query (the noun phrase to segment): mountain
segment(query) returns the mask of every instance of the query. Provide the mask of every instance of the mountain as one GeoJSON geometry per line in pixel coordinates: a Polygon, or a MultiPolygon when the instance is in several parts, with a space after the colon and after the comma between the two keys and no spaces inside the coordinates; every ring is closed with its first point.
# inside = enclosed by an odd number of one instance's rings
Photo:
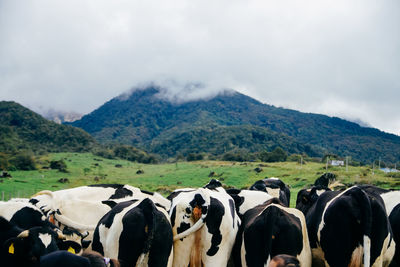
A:
{"type": "Polygon", "coordinates": [[[286,109],[264,104],[250,97],[234,91],[226,91],[212,98],[185,102],[173,102],[161,96],[165,94],[162,88],[153,86],[143,89],[134,90],[130,95],[123,95],[112,99],[80,120],[71,123],[71,125],[81,128],[93,135],[99,142],[104,143],[118,142],[135,146],[149,151],[171,156],[178,153],[203,152],[218,154],[233,150],[260,151],[280,146],[290,153],[306,153],[311,156],[321,156],[326,153],[332,153],[344,156],[350,156],[354,159],[365,162],[370,162],[380,157],[388,162],[396,162],[400,160],[400,137],[395,135],[382,132],[377,129],[362,127],[355,123],[338,118],[286,109]]]}
{"type": "Polygon", "coordinates": [[[15,102],[1,101],[0,104],[0,152],[12,153],[21,150],[30,150],[34,152],[77,152],[90,150],[96,143],[95,139],[90,135],[81,129],[66,125],[60,125],[47,119],[15,102]]]}

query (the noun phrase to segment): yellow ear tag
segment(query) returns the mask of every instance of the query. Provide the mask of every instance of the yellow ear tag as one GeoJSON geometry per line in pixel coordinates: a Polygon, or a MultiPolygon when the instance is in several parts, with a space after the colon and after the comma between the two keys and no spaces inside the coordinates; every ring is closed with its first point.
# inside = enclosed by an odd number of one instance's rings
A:
{"type": "Polygon", "coordinates": [[[14,254],[14,249],[15,251],[14,246],[14,245],[12,242],[10,246],[9,247],[9,251],[8,249],[9,254],[14,254]]]}
{"type": "Polygon", "coordinates": [[[75,249],[71,247],[69,247],[68,250],[68,252],[75,254],[75,249]]]}

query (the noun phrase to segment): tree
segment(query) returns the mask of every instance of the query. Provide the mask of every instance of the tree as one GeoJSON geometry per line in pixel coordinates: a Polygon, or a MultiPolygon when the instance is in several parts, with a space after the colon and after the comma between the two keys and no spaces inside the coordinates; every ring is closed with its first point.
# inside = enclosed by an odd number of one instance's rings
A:
{"type": "Polygon", "coordinates": [[[10,166],[9,160],[9,156],[8,155],[4,153],[0,153],[0,169],[3,170],[8,170],[8,169],[10,166]]]}
{"type": "Polygon", "coordinates": [[[34,159],[33,156],[27,153],[19,153],[10,159],[10,162],[16,169],[21,170],[35,170],[36,168],[36,164],[34,159]]]}
{"type": "Polygon", "coordinates": [[[279,162],[286,161],[287,157],[287,153],[281,148],[280,147],[276,147],[272,152],[264,151],[259,153],[259,159],[264,162],[279,162]]]}

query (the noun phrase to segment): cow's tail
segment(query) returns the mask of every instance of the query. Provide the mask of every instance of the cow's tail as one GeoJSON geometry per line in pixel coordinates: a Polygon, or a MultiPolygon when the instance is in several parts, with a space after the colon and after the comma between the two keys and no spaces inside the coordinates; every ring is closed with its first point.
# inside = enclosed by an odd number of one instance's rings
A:
{"type": "Polygon", "coordinates": [[[48,190],[43,190],[31,196],[31,198],[33,198],[40,195],[47,195],[52,197],[53,199],[54,197],[54,195],[52,191],[48,190]]]}
{"type": "MultiPolygon", "coordinates": [[[[263,227],[265,232],[264,233],[264,237],[266,242],[264,242],[264,251],[267,252],[267,261],[271,258],[271,253],[272,243],[276,236],[274,235],[274,231],[273,231],[275,227],[276,221],[279,217],[280,209],[273,204],[267,206],[265,210],[262,213],[262,214],[264,221],[263,225],[267,226],[268,227],[263,227]]],[[[269,262],[266,264],[269,265],[269,262]]]]}
{"type": "Polygon", "coordinates": [[[187,236],[195,232],[201,228],[204,225],[205,221],[206,214],[203,214],[201,218],[191,227],[183,232],[174,236],[174,241],[185,238],[187,236]]]}
{"type": "Polygon", "coordinates": [[[192,212],[192,216],[195,220],[195,224],[185,231],[174,236],[173,241],[174,241],[185,238],[187,236],[197,231],[204,225],[208,212],[208,210],[210,206],[210,200],[209,196],[206,191],[206,189],[200,188],[198,193],[195,196],[195,200],[198,204],[193,208],[192,212]],[[200,202],[202,201],[203,203],[200,202]]]}
{"type": "Polygon", "coordinates": [[[87,225],[81,224],[72,220],[66,216],[59,214],[56,211],[53,215],[55,220],[68,227],[73,228],[80,231],[94,231],[96,227],[96,225],[87,225]]]}
{"type": "Polygon", "coordinates": [[[142,253],[139,258],[136,265],[137,266],[141,267],[142,266],[148,266],[149,252],[150,254],[151,247],[154,241],[157,224],[157,219],[156,212],[158,211],[152,200],[150,198],[146,198],[142,200],[142,202],[137,206],[140,207],[143,212],[145,222],[145,227],[144,231],[146,232],[147,236],[146,240],[145,241],[142,253]]]}
{"type": "Polygon", "coordinates": [[[359,212],[357,220],[359,223],[362,231],[363,237],[363,267],[370,267],[371,249],[371,241],[370,236],[371,238],[372,222],[372,210],[370,200],[367,194],[363,190],[358,187],[354,187],[349,190],[351,192],[351,196],[356,200],[356,204],[359,209],[360,213],[359,212]]]}

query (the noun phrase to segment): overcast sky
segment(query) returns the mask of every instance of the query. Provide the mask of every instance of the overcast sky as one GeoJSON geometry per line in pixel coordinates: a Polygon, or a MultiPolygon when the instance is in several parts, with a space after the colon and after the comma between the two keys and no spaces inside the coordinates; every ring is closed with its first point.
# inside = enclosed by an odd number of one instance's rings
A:
{"type": "Polygon", "coordinates": [[[51,109],[88,113],[112,98],[117,96],[135,86],[154,81],[161,85],[168,85],[172,93],[178,96],[199,97],[215,93],[218,89],[231,88],[255,98],[261,102],[302,111],[326,114],[354,120],[359,119],[376,128],[400,135],[400,0],[259,0],[189,0],[160,1],[112,0],[34,0],[30,1],[10,0],[0,0],[0,100],[13,100],[37,111],[51,109]],[[199,82],[206,85],[198,91],[187,93],[178,93],[185,83],[199,82]]]}

